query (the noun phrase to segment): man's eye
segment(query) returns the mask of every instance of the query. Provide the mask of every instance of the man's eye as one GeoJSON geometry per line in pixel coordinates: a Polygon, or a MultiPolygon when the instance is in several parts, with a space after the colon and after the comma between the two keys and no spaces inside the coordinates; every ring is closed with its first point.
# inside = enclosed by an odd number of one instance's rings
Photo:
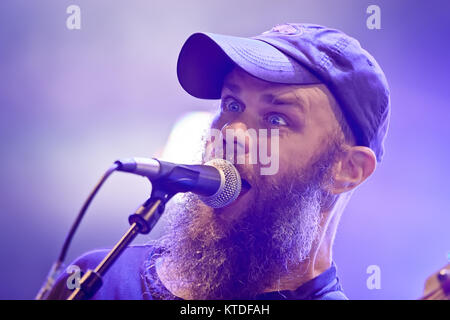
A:
{"type": "Polygon", "coordinates": [[[288,124],[284,117],[280,115],[276,114],[271,114],[266,117],[266,121],[271,125],[276,126],[287,126],[288,124]]]}
{"type": "Polygon", "coordinates": [[[237,101],[226,101],[224,105],[224,107],[225,111],[234,112],[241,112],[243,108],[242,107],[237,101]]]}

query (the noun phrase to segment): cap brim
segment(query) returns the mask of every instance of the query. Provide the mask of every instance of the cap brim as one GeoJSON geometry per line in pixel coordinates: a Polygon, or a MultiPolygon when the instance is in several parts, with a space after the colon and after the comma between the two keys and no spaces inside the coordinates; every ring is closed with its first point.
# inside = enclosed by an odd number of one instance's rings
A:
{"type": "Polygon", "coordinates": [[[264,41],[248,38],[244,38],[206,33],[195,33],[188,38],[181,50],[177,65],[177,73],[180,84],[189,94],[202,99],[220,99],[223,82],[226,75],[236,64],[250,74],[260,79],[270,82],[292,84],[313,84],[320,83],[319,79],[295,60],[264,41]]]}

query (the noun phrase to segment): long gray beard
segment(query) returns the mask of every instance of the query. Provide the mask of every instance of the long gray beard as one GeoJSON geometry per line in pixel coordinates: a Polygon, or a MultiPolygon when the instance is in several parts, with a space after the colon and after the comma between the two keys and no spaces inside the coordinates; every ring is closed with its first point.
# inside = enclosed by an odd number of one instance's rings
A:
{"type": "Polygon", "coordinates": [[[174,281],[169,284],[172,289],[188,289],[192,299],[252,299],[269,287],[275,287],[280,278],[290,272],[291,268],[306,260],[319,233],[322,206],[329,195],[324,192],[322,187],[328,176],[329,170],[334,154],[327,153],[301,173],[286,178],[277,186],[251,186],[259,192],[255,197],[257,201],[242,214],[240,219],[232,223],[226,223],[211,209],[198,200],[197,196],[185,193],[183,200],[172,206],[164,216],[168,221],[168,232],[159,242],[166,250],[162,257],[174,281]]]}

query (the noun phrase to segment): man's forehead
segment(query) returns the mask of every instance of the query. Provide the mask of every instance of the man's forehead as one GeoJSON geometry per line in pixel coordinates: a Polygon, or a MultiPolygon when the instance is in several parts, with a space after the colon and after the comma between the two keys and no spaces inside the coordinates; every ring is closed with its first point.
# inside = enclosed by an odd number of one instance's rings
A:
{"type": "Polygon", "coordinates": [[[325,91],[324,94],[328,95],[329,93],[325,85],[323,84],[289,84],[270,82],[258,78],[237,67],[236,67],[225,77],[222,90],[227,89],[236,93],[240,93],[244,90],[254,90],[262,94],[271,94],[275,96],[286,96],[295,95],[302,99],[302,96],[314,91],[325,91]]]}
{"type": "Polygon", "coordinates": [[[261,99],[265,101],[288,100],[297,100],[297,102],[303,106],[311,104],[320,103],[318,104],[328,103],[332,104],[335,103],[334,97],[324,84],[290,84],[274,83],[259,79],[238,68],[236,68],[228,74],[224,80],[222,91],[228,90],[236,94],[240,94],[246,91],[252,91],[260,95],[261,99]]]}

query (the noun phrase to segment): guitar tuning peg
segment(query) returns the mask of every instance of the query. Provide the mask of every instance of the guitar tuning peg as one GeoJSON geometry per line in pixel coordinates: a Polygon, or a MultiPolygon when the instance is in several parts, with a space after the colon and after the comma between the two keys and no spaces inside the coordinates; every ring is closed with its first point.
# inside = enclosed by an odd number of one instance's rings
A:
{"type": "Polygon", "coordinates": [[[446,281],[449,277],[449,270],[448,270],[444,268],[445,269],[441,269],[437,275],[438,280],[442,283],[442,282],[446,281]]]}

